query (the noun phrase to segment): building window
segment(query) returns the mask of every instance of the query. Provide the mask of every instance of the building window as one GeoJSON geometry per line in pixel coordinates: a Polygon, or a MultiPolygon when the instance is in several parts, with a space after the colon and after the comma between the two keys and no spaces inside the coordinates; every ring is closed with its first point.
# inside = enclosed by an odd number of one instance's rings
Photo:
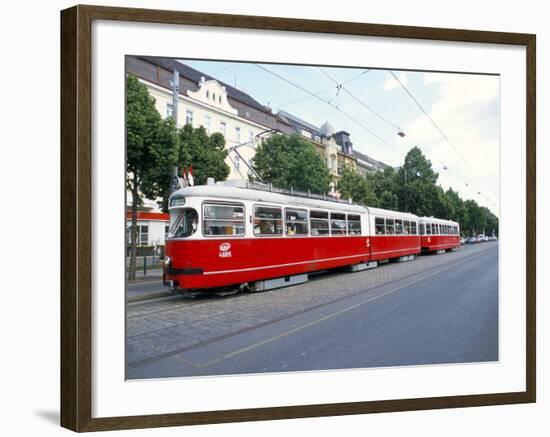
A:
{"type": "Polygon", "coordinates": [[[226,123],[222,121],[220,123],[220,132],[225,138],[226,134],[226,123]]]}
{"type": "Polygon", "coordinates": [[[148,241],[149,241],[148,237],[149,233],[148,232],[149,228],[148,225],[138,225],[138,245],[148,245],[148,241]]]}
{"type": "Polygon", "coordinates": [[[221,105],[222,99],[221,94],[218,98],[218,101],[221,105]]]}
{"type": "Polygon", "coordinates": [[[234,169],[237,171],[239,171],[240,167],[240,157],[237,155],[235,155],[234,162],[234,169]]]}
{"type": "Polygon", "coordinates": [[[173,116],[173,103],[169,102],[167,102],[166,105],[166,118],[169,118],[173,116]]]}
{"type": "Polygon", "coordinates": [[[206,90],[206,98],[209,98],[209,90],[206,90]]]}
{"type": "Polygon", "coordinates": [[[245,224],[244,215],[244,206],[240,205],[212,204],[205,204],[203,211],[203,230],[205,236],[214,236],[218,235],[235,236],[239,236],[244,235],[245,224]]]}
{"type": "Polygon", "coordinates": [[[282,210],[278,207],[273,207],[255,206],[254,211],[254,235],[267,235],[271,236],[273,235],[282,236],[282,210]]]}
{"type": "Polygon", "coordinates": [[[241,140],[241,134],[240,136],[241,131],[240,127],[235,127],[235,140],[237,144],[240,144],[241,140]]]}
{"type": "Polygon", "coordinates": [[[205,124],[204,126],[207,133],[210,134],[211,132],[211,125],[212,119],[211,121],[211,116],[207,115],[205,115],[205,124]]]}
{"type": "Polygon", "coordinates": [[[253,131],[249,131],[249,142],[252,143],[253,143],[254,139],[254,133],[253,131]]]}
{"type": "Polygon", "coordinates": [[[213,98],[214,102],[216,99],[216,95],[217,94],[213,93],[213,98]]]}
{"type": "Polygon", "coordinates": [[[191,125],[193,124],[193,112],[190,110],[186,110],[186,124],[191,125]]]}

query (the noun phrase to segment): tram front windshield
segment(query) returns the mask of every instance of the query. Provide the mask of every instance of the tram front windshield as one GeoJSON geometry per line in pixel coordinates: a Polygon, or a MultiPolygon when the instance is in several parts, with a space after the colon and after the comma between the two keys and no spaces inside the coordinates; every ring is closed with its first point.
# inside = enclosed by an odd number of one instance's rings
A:
{"type": "Polygon", "coordinates": [[[168,234],[168,238],[183,238],[191,236],[197,230],[198,224],[198,215],[196,210],[191,208],[185,208],[181,210],[179,215],[174,222],[168,234]]]}

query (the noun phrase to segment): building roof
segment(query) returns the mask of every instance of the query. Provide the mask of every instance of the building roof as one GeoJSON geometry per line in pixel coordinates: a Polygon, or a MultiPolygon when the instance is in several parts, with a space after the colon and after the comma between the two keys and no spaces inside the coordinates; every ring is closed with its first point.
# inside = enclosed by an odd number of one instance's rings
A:
{"type": "Polygon", "coordinates": [[[380,161],[378,161],[365,154],[361,153],[354,149],[353,152],[354,157],[359,161],[363,161],[364,162],[371,167],[376,168],[382,169],[386,167],[388,167],[388,165],[380,161]]]}
{"type": "Polygon", "coordinates": [[[320,134],[326,137],[331,137],[334,135],[335,131],[332,125],[327,121],[320,127],[320,134]]]}
{"type": "Polygon", "coordinates": [[[201,78],[203,77],[207,80],[215,80],[226,88],[228,96],[256,109],[271,113],[271,109],[268,107],[263,105],[246,93],[203,72],[197,70],[175,59],[159,57],[142,57],[141,58],[142,59],[171,71],[177,70],[180,75],[198,84],[201,82],[201,78]]]}
{"type": "Polygon", "coordinates": [[[290,123],[293,127],[297,127],[301,129],[307,130],[311,133],[315,135],[320,136],[319,128],[308,122],[296,116],[285,111],[278,111],[278,115],[285,120],[290,123]]]}

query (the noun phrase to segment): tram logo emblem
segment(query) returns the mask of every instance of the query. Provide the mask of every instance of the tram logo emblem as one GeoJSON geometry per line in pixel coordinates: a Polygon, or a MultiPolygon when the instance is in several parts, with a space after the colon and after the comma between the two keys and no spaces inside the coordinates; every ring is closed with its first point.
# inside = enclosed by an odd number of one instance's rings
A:
{"type": "Polygon", "coordinates": [[[231,244],[227,242],[223,243],[219,246],[219,257],[222,258],[228,258],[232,256],[232,254],[230,250],[231,248],[231,244]]]}

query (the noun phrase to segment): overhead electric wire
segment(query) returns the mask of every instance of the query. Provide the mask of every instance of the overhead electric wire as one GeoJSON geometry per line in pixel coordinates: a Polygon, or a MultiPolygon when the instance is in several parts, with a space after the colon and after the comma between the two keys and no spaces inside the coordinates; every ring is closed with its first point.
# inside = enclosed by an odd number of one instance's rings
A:
{"type": "Polygon", "coordinates": [[[338,82],[324,70],[320,67],[317,67],[322,73],[337,85],[341,86],[341,89],[347,94],[354,100],[362,106],[364,107],[374,114],[379,118],[394,128],[398,131],[401,131],[401,128],[390,121],[364,102],[359,99],[343,86],[345,82],[338,82]]]}
{"type": "Polygon", "coordinates": [[[262,70],[297,88],[315,98],[329,105],[333,108],[341,113],[348,118],[361,127],[373,136],[396,152],[400,156],[404,155],[399,151],[392,145],[386,141],[378,135],[365,125],[350,115],[333,104],[301,86],[293,82],[285,77],[266,68],[258,64],[253,64],[262,70]]]}
{"type": "MultiPolygon", "coordinates": [[[[308,95],[295,100],[289,102],[282,105],[278,106],[278,108],[282,108],[301,101],[308,99],[312,97],[311,95],[308,95]]],[[[342,84],[350,82],[354,80],[368,72],[372,70],[366,69],[360,73],[349,78],[342,82],[342,84]]],[[[331,86],[331,87],[315,92],[312,94],[318,95],[334,89],[335,88],[331,86]]]]}
{"type": "Polygon", "coordinates": [[[408,89],[398,78],[392,70],[388,70],[397,82],[404,90],[423,113],[428,119],[435,128],[442,136],[446,141],[455,151],[459,156],[470,168],[473,172],[488,189],[498,198],[498,196],[493,190],[491,186],[480,176],[469,162],[465,158],[462,154],[454,145],[443,131],[435,122],[432,118],[413,95],[408,89]]]}

